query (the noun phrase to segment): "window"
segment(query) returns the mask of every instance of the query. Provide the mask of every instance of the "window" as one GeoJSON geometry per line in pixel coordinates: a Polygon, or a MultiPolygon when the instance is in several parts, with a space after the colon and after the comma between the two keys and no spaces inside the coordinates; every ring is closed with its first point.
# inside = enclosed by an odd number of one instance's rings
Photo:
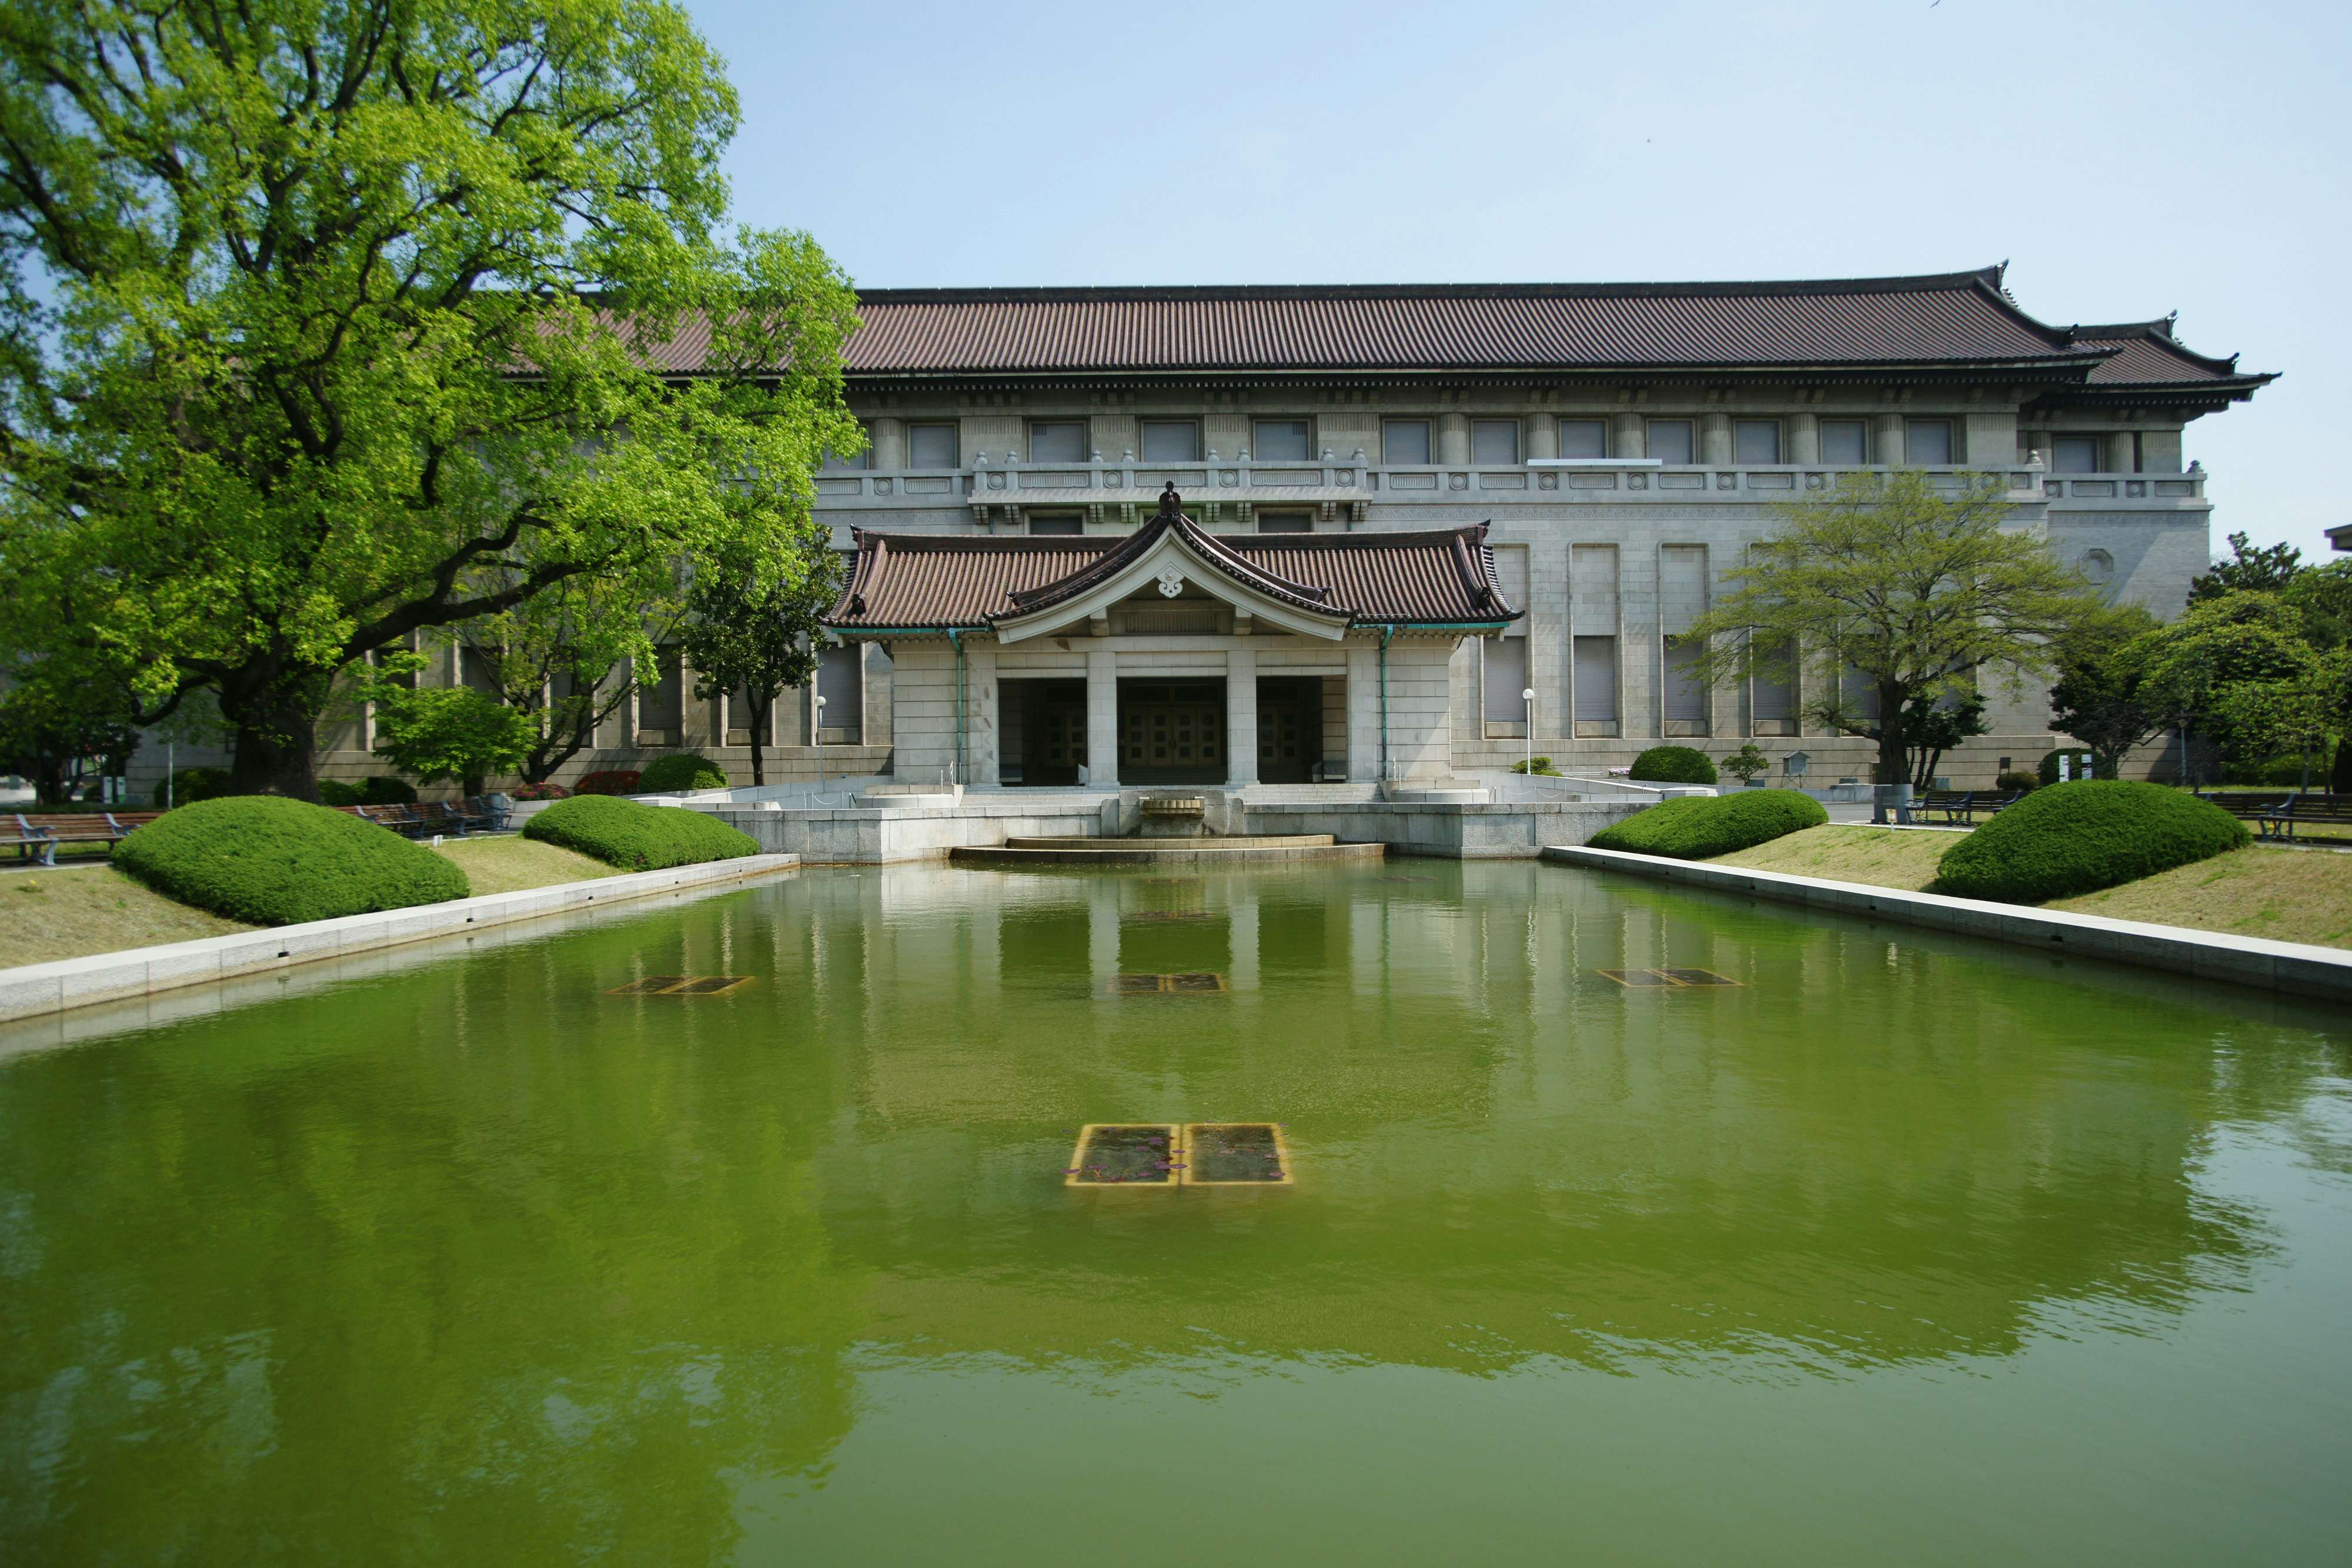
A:
{"type": "Polygon", "coordinates": [[[2095,435],[2063,435],[2055,437],[2053,453],[2053,472],[2063,474],[2099,472],[2102,465],[2102,439],[2095,435]]]}
{"type": "Polygon", "coordinates": [[[1653,419],[1648,422],[1648,456],[1664,464],[1687,465],[1694,462],[1694,429],[1692,421],[1685,419],[1653,419]]]}
{"type": "Polygon", "coordinates": [[[1083,520],[1079,513],[1032,515],[1027,518],[1026,532],[1032,536],[1078,536],[1083,534],[1083,520]]]}
{"type": "Polygon", "coordinates": [[[1158,463],[1188,463],[1201,461],[1202,450],[1199,423],[1192,420],[1147,420],[1139,421],[1140,455],[1143,461],[1158,463]]]}
{"type": "Polygon", "coordinates": [[[463,685],[483,695],[499,698],[502,695],[499,662],[493,655],[468,645],[460,649],[460,677],[463,685]]]}
{"type": "Polygon", "coordinates": [[[1948,420],[1914,419],[1906,423],[1906,463],[1913,467],[1948,465],[1954,461],[1952,423],[1948,420]]]}
{"type": "Polygon", "coordinates": [[[1528,642],[1524,636],[1483,638],[1484,663],[1484,717],[1486,723],[1523,726],[1529,716],[1523,694],[1528,687],[1528,642]]]}
{"type": "Polygon", "coordinates": [[[757,737],[762,746],[773,744],[774,703],[771,702],[765,713],[757,711],[747,691],[739,687],[727,693],[727,744],[732,746],[751,744],[757,729],[757,737]]]}
{"type": "Polygon", "coordinates": [[[637,699],[637,723],[640,730],[655,732],[666,737],[656,744],[675,744],[683,722],[683,700],[679,649],[674,646],[656,647],[652,665],[641,673],[637,699]]]}
{"type": "Polygon", "coordinates": [[[1664,716],[1667,736],[1706,734],[1707,694],[1695,669],[1703,645],[1694,639],[1670,636],[1665,640],[1664,657],[1664,716]]]}
{"type": "Polygon", "coordinates": [[[1029,461],[1033,463],[1085,463],[1088,455],[1088,431],[1086,423],[1078,421],[1039,422],[1032,422],[1029,427],[1029,461]]]}
{"type": "Polygon", "coordinates": [[[1734,460],[1739,465],[1774,465],[1781,462],[1780,423],[1776,419],[1742,419],[1734,422],[1734,460]]]}
{"type": "Polygon", "coordinates": [[[1256,531],[1261,534],[1300,534],[1312,532],[1312,518],[1310,513],[1301,512],[1262,512],[1257,515],[1256,531]]]}
{"type": "Polygon", "coordinates": [[[1614,726],[1618,719],[1617,637],[1612,636],[1579,636],[1573,638],[1575,720],[1580,727],[1589,725],[1614,726]]]}
{"type": "Polygon", "coordinates": [[[960,460],[958,426],[950,423],[909,424],[908,434],[908,465],[912,469],[942,469],[957,467],[960,460]]]}
{"type": "Polygon", "coordinates": [[[1382,422],[1382,459],[1387,465],[1429,465],[1432,461],[1432,423],[1424,419],[1390,419],[1382,422]]]}
{"type": "Polygon", "coordinates": [[[1875,680],[1859,670],[1849,667],[1843,674],[1840,695],[1841,716],[1850,724],[1875,724],[1880,716],[1880,692],[1875,680]]]}
{"type": "Polygon", "coordinates": [[[1796,664],[1791,647],[1784,642],[1776,645],[1759,646],[1751,685],[1753,732],[1759,736],[1796,734],[1796,664]]]}
{"type": "Polygon", "coordinates": [[[1868,461],[1867,423],[1859,419],[1824,419],[1820,423],[1821,460],[1823,464],[1861,465],[1868,461]]]}
{"type": "Polygon", "coordinates": [[[1606,456],[1607,427],[1605,420],[1560,420],[1559,426],[1559,456],[1564,459],[1599,459],[1606,456]]]}
{"type": "Polygon", "coordinates": [[[1256,461],[1306,461],[1311,457],[1308,421],[1303,420],[1276,420],[1261,419],[1253,422],[1253,455],[1256,461]]]}
{"type": "Polygon", "coordinates": [[[1519,423],[1516,420],[1482,419],[1471,421],[1472,461],[1479,465],[1517,465],[1519,461],[1519,423]]]}
{"type": "Polygon", "coordinates": [[[860,429],[867,435],[867,443],[864,449],[853,455],[842,456],[826,452],[822,465],[822,471],[864,471],[871,466],[871,427],[861,421],[860,429]]]}
{"type": "Polygon", "coordinates": [[[820,650],[816,681],[817,694],[825,703],[819,715],[818,744],[857,744],[862,737],[863,675],[863,644],[828,645],[820,650]]]}

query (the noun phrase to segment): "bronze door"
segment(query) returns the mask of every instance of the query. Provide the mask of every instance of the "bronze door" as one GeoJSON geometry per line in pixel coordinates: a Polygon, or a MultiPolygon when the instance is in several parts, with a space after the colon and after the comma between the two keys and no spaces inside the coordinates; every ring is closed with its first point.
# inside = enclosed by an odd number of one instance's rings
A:
{"type": "Polygon", "coordinates": [[[1224,707],[1217,686],[1185,684],[1166,685],[1142,685],[1121,691],[1120,783],[1218,783],[1226,779],[1224,707]]]}

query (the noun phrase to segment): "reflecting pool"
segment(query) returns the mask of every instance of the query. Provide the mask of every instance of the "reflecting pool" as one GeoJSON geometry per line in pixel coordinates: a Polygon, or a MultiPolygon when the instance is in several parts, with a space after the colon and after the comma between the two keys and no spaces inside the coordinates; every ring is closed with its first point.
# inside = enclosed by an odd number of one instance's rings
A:
{"type": "Polygon", "coordinates": [[[1397,861],[1357,868],[1169,875],[833,870],[363,979],[295,981],[277,1001],[0,1060],[0,1562],[1025,1563],[1134,1560],[1705,1563],[2330,1563],[2352,1559],[2352,1019],[2258,994],[1531,864],[1397,861]],[[1288,1185],[1065,1184],[1082,1125],[1278,1124],[1288,1185]],[[1657,970],[1706,972],[1733,984],[1624,983],[1657,970]]]}

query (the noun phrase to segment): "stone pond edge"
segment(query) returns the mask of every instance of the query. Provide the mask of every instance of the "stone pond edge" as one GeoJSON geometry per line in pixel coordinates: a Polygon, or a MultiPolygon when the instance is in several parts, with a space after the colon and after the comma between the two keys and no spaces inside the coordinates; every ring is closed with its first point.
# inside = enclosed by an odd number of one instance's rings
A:
{"type": "Polygon", "coordinates": [[[764,876],[800,865],[797,855],[770,853],[499,894],[60,960],[0,970],[0,1024],[98,1004],[132,999],[162,991],[263,974],[303,964],[679,891],[764,876]]]}
{"type": "Polygon", "coordinates": [[[2089,957],[2330,1000],[2352,1002],[2352,952],[2155,924],[2009,905],[1748,868],[1725,867],[1586,847],[1553,846],[1541,852],[1544,861],[1851,915],[1859,915],[2082,957],[2089,957]]]}

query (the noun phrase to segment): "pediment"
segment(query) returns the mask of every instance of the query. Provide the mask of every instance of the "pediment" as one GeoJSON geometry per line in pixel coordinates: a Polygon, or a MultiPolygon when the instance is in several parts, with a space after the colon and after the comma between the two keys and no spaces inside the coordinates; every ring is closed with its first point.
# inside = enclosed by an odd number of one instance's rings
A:
{"type": "Polygon", "coordinates": [[[1006,643],[1084,627],[1094,617],[1107,615],[1111,606],[1129,600],[1199,601],[1202,595],[1229,604],[1235,615],[1279,630],[1336,642],[1344,635],[1353,617],[1347,611],[1307,608],[1271,586],[1262,588],[1237,574],[1232,562],[1218,559],[1212,536],[1207,548],[1195,544],[1186,529],[1171,528],[1131,559],[1075,595],[1059,599],[1033,612],[996,619],[997,640],[1006,643]]]}

